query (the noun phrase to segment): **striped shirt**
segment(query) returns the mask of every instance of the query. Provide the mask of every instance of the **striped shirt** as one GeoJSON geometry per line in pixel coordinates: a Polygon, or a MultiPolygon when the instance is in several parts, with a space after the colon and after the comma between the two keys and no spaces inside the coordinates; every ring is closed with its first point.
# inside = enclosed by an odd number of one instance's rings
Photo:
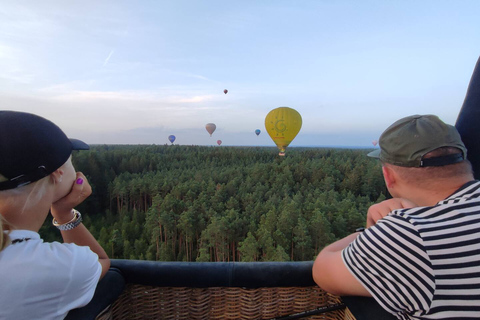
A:
{"type": "Polygon", "coordinates": [[[396,315],[398,319],[480,319],[480,181],[471,181],[463,186],[452,195],[434,206],[395,210],[359,235],[342,253],[344,263],[350,271],[364,286],[386,311],[396,315]]]}

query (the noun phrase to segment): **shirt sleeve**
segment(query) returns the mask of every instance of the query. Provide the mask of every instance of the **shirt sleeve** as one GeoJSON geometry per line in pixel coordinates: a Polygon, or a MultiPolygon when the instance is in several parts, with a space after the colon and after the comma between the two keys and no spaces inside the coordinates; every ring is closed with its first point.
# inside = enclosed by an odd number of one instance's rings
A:
{"type": "Polygon", "coordinates": [[[369,228],[357,237],[348,247],[343,250],[342,255],[345,264],[349,270],[364,286],[383,308],[392,313],[405,312],[412,314],[419,314],[429,310],[433,296],[435,285],[433,275],[432,265],[424,249],[423,242],[416,228],[403,217],[396,215],[389,215],[374,226],[369,228]]]}

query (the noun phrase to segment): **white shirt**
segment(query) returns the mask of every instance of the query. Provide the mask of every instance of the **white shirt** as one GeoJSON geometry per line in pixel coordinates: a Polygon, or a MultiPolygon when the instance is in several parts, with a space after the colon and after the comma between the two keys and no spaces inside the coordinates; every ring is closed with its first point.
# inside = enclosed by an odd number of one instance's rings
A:
{"type": "Polygon", "coordinates": [[[98,260],[98,256],[87,247],[55,242],[51,243],[44,243],[37,232],[25,230],[12,230],[9,235],[11,240],[20,239],[30,239],[8,245],[5,249],[0,252],[0,320],[40,319],[51,320],[64,318],[70,310],[86,305],[92,298],[100,277],[102,268],[98,260]]]}

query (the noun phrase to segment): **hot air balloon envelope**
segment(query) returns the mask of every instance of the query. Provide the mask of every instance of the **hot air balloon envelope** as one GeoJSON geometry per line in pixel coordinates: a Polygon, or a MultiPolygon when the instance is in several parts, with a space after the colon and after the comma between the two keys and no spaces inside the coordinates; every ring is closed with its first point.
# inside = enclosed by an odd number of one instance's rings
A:
{"type": "Polygon", "coordinates": [[[284,156],[286,148],[293,140],[301,129],[302,123],[301,115],[294,109],[287,107],[280,107],[270,111],[265,118],[265,127],[271,138],[280,150],[279,155],[284,156]]]}
{"type": "Polygon", "coordinates": [[[169,135],[168,138],[168,139],[173,145],[174,140],[175,142],[176,137],[173,135],[169,135]]]}
{"type": "Polygon", "coordinates": [[[228,92],[227,88],[226,90],[225,88],[223,92],[225,93],[223,94],[225,94],[229,93],[228,92]]]}
{"type": "Polygon", "coordinates": [[[262,132],[258,129],[256,129],[255,132],[255,133],[257,136],[262,132]]]}
{"type": "Polygon", "coordinates": [[[217,140],[217,144],[220,146],[222,143],[222,141],[221,140],[217,140]]]}
{"type": "Polygon", "coordinates": [[[216,125],[213,123],[207,123],[205,127],[207,131],[210,135],[211,137],[213,133],[216,129],[216,125]]]}
{"type": "Polygon", "coordinates": [[[374,146],[377,146],[378,142],[377,140],[373,140],[372,143],[374,146]]]}

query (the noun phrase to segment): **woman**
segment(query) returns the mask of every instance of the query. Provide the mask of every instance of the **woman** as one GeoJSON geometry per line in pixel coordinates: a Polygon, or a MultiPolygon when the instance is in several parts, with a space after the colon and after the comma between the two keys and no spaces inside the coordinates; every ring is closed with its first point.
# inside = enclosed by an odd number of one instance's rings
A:
{"type": "Polygon", "coordinates": [[[71,151],[88,149],[88,145],[78,140],[69,139],[55,124],[41,117],[28,113],[9,111],[0,111],[0,281],[0,319],[64,319],[70,310],[84,306],[91,300],[99,281],[106,273],[110,266],[110,261],[106,253],[82,223],[81,213],[74,209],[91,194],[91,187],[83,174],[75,171],[71,161],[71,151]],[[52,223],[60,230],[64,242],[44,243],[38,232],[50,211],[53,217],[52,223]]]}

